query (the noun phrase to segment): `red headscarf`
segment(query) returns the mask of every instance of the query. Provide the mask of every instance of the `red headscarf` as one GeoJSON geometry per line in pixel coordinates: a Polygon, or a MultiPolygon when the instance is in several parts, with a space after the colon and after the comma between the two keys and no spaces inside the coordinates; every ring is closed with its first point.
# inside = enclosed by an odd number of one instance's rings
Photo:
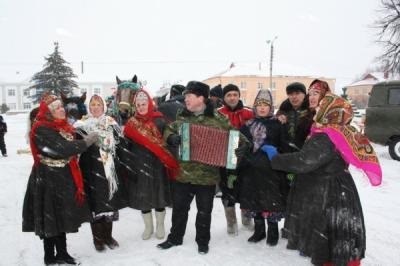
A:
{"type": "MultiPolygon", "coordinates": [[[[74,135],[75,129],[70,125],[68,123],[66,119],[54,119],[50,112],[49,105],[56,101],[61,101],[56,96],[52,95],[45,95],[40,103],[39,110],[34,122],[32,128],[30,132],[30,144],[33,157],[34,161],[34,168],[40,163],[39,152],[34,140],[36,135],[36,131],[38,127],[43,126],[50,128],[58,132],[62,131],[74,135]]],[[[84,188],[82,176],[77,159],[77,156],[73,156],[70,161],[69,165],[74,181],[77,190],[75,196],[77,201],[80,205],[83,204],[84,198],[84,188]]]]}
{"type": "Polygon", "coordinates": [[[141,145],[157,156],[166,168],[168,177],[173,179],[179,174],[179,164],[170,152],[165,147],[165,143],[160,132],[154,122],[154,118],[164,117],[160,112],[154,110],[153,101],[147,92],[142,89],[135,93],[134,103],[143,100],[148,102],[148,113],[141,115],[137,111],[133,117],[129,119],[124,129],[124,135],[133,141],[141,145]]]}

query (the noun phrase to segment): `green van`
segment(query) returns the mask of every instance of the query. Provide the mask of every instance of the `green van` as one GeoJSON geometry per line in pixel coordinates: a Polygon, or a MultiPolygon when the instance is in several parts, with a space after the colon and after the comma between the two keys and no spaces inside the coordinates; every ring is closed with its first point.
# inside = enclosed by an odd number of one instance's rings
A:
{"type": "Polygon", "coordinates": [[[389,153],[392,158],[396,160],[400,160],[400,80],[394,81],[381,82],[374,85],[371,91],[367,109],[366,108],[365,134],[371,141],[389,146],[389,153]]]}

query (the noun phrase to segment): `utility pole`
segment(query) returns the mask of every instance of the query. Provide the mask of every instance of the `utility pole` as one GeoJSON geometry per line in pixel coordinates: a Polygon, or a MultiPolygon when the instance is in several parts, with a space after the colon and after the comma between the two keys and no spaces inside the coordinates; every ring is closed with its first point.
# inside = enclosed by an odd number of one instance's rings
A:
{"type": "Polygon", "coordinates": [[[269,78],[269,88],[272,93],[272,83],[273,85],[272,78],[272,73],[273,63],[273,59],[274,41],[279,37],[275,36],[273,39],[269,40],[267,40],[267,44],[270,44],[270,61],[269,78]]]}

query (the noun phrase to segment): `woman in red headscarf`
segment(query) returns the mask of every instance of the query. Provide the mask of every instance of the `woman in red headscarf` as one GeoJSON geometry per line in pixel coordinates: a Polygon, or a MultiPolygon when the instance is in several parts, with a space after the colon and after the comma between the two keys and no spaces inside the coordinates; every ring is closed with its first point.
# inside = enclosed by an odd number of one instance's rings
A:
{"type": "Polygon", "coordinates": [[[372,185],[380,185],[382,175],[378,160],[368,140],[350,125],[353,115],[351,106],[346,100],[330,93],[326,83],[317,80],[310,87],[310,106],[315,108],[316,113],[311,131],[311,136],[305,144],[301,151],[289,154],[280,154],[274,157],[271,162],[274,169],[295,173],[296,177],[290,191],[288,201],[286,222],[288,243],[286,248],[299,250],[303,255],[311,257],[311,262],[316,265],[360,265],[360,261],[365,255],[366,240],[363,214],[358,192],[348,168],[348,164],[352,164],[365,172],[372,185]]]}
{"type": "Polygon", "coordinates": [[[25,196],[23,208],[23,232],[34,232],[44,241],[44,261],[46,265],[58,263],[76,264],[75,259],[68,254],[66,247],[66,233],[77,232],[82,223],[88,221],[90,213],[84,197],[83,179],[77,161],[77,154],[81,153],[97,140],[97,134],[91,134],[83,140],[75,140],[75,129],[67,123],[65,112],[62,102],[55,95],[46,95],[41,102],[38,114],[30,132],[30,143],[34,161],[25,196]],[[56,247],[57,255],[53,254],[56,247]]]}
{"type": "Polygon", "coordinates": [[[127,177],[128,183],[127,187],[128,193],[128,205],[132,208],[141,210],[145,225],[145,229],[142,235],[142,239],[146,240],[150,238],[154,231],[153,226],[152,209],[155,209],[156,225],[156,238],[163,239],[165,235],[164,223],[165,215],[165,207],[171,204],[169,178],[174,178],[178,171],[178,163],[170,152],[166,149],[166,145],[162,137],[166,122],[162,114],[154,110],[153,101],[147,92],[143,90],[139,90],[135,95],[134,102],[136,110],[135,115],[129,119],[125,126],[124,131],[125,140],[121,142],[119,150],[119,156],[121,164],[127,177]]]}

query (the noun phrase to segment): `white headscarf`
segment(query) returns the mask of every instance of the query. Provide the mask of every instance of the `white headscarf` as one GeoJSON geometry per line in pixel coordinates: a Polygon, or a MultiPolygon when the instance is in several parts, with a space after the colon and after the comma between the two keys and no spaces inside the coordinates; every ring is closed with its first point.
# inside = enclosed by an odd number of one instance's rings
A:
{"type": "Polygon", "coordinates": [[[109,199],[113,198],[113,194],[118,190],[118,184],[117,180],[115,167],[114,162],[114,158],[116,154],[116,146],[119,140],[118,138],[121,134],[121,129],[115,120],[111,117],[106,115],[107,107],[105,102],[103,98],[99,95],[95,95],[90,98],[89,105],[92,100],[101,100],[103,104],[103,114],[99,117],[94,117],[89,108],[89,112],[87,116],[84,117],[73,125],[77,128],[78,133],[81,131],[82,135],[87,134],[91,132],[97,132],[99,135],[99,141],[95,144],[99,147],[100,155],[100,160],[102,161],[106,178],[109,184],[109,199]],[[116,137],[115,132],[117,135],[116,137]]]}

